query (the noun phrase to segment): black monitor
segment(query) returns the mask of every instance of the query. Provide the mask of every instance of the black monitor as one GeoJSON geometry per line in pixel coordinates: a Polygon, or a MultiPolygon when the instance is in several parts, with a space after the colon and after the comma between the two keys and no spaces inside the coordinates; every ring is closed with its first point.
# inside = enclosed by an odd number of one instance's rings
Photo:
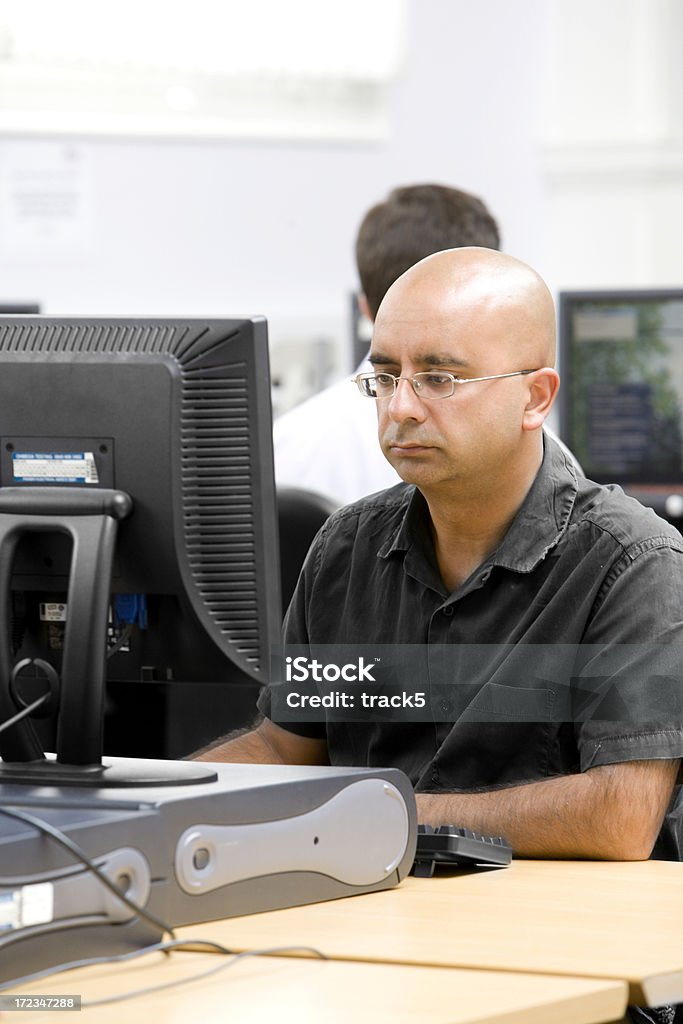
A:
{"type": "Polygon", "coordinates": [[[54,692],[47,722],[23,720],[0,734],[0,756],[29,779],[28,761],[51,773],[54,761],[43,762],[43,748],[55,752],[65,781],[101,778],[101,753],[177,758],[252,718],[259,686],[268,681],[270,646],[278,641],[281,618],[277,521],[273,469],[267,328],[263,318],[207,319],[0,316],[0,723],[50,686],[54,692]],[[118,715],[120,736],[139,735],[140,749],[103,749],[102,724],[118,715]],[[155,749],[152,739],[161,730],[173,729],[177,743],[155,749]]]}
{"type": "Polygon", "coordinates": [[[683,515],[683,289],[647,289],[637,290],[567,291],[559,295],[560,359],[562,386],[560,393],[560,434],[582,465],[585,475],[602,483],[617,483],[675,521],[683,515]]]}

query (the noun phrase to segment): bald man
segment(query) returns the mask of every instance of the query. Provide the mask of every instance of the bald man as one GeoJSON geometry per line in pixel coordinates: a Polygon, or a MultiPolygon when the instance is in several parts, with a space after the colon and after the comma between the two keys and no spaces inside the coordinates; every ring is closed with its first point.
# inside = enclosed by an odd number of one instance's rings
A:
{"type": "Polygon", "coordinates": [[[553,302],[545,284],[531,268],[497,251],[471,247],[438,252],[412,267],[388,290],[377,315],[370,357],[373,369],[356,380],[361,393],[376,404],[380,444],[404,482],[333,514],[313,545],[284,625],[285,651],[359,653],[362,682],[345,685],[356,710],[288,714],[277,685],[263,693],[259,703],[265,717],[255,729],[199,755],[206,760],[396,766],[407,773],[415,787],[420,822],[451,823],[506,836],[519,856],[643,859],[651,855],[672,797],[683,752],[683,728],[674,713],[680,711],[677,648],[683,640],[683,540],[677,531],[621,492],[578,477],[571,461],[541,429],[557,393],[553,302]],[[361,692],[410,696],[405,712],[371,710],[358,715],[361,692]],[[375,687],[376,675],[386,670],[395,686],[375,687]],[[663,691],[674,698],[666,717],[658,700],[663,691]]]}

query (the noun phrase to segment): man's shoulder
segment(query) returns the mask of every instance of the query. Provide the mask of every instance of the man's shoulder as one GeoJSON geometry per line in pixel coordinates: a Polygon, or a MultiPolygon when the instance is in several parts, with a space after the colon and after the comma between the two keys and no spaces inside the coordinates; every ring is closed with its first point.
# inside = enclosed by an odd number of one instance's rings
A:
{"type": "Polygon", "coordinates": [[[307,561],[308,568],[317,575],[321,573],[330,574],[333,579],[348,572],[350,566],[361,564],[368,573],[378,554],[391,546],[401,529],[415,488],[402,482],[395,486],[372,494],[339,508],[330,515],[319,531],[311,547],[307,561]]]}
{"type": "Polygon", "coordinates": [[[683,538],[678,530],[654,511],[627,493],[617,484],[604,485],[585,478],[579,481],[575,510],[572,517],[574,525],[587,524],[597,531],[609,535],[623,549],[633,555],[651,548],[666,547],[683,552],[683,538]]]}
{"type": "Polygon", "coordinates": [[[369,526],[373,524],[398,522],[402,521],[415,491],[414,486],[400,482],[395,485],[362,497],[337,509],[329,518],[325,524],[327,529],[333,530],[345,523],[353,523],[359,526],[369,526]]]}
{"type": "Polygon", "coordinates": [[[327,555],[344,550],[351,546],[357,548],[358,555],[366,544],[376,550],[384,542],[392,539],[401,527],[406,516],[415,488],[401,482],[395,486],[373,493],[341,507],[331,514],[321,529],[319,536],[319,553],[327,555]]]}

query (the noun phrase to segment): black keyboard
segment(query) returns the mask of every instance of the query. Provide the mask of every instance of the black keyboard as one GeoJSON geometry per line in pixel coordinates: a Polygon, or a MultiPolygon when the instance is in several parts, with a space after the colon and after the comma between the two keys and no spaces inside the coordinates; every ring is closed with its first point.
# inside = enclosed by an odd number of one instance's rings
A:
{"type": "Polygon", "coordinates": [[[465,828],[448,825],[434,826],[419,824],[417,831],[417,846],[412,872],[416,877],[432,877],[436,864],[466,867],[502,867],[510,864],[512,857],[512,848],[502,836],[482,835],[465,828]]]}

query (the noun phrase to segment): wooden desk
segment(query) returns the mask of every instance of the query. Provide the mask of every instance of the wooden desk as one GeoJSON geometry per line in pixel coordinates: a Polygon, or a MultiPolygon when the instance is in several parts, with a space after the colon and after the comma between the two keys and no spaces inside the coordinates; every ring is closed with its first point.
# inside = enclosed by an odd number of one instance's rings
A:
{"type": "MultiPolygon", "coordinates": [[[[627,989],[624,983],[518,974],[275,957],[243,959],[210,976],[164,991],[150,992],[132,1000],[84,1009],[73,1018],[62,1013],[60,1021],[74,1019],[85,1024],[192,1024],[196,1021],[233,1021],[237,1024],[261,1024],[272,1019],[280,1024],[393,1024],[521,1024],[591,1024],[622,1019],[626,1004],[627,989]]],[[[126,965],[109,965],[72,972],[21,987],[21,993],[81,994],[83,1002],[198,975],[222,964],[216,954],[173,952],[168,959],[156,953],[126,965]]],[[[54,1022],[55,1012],[8,1013],[6,1018],[26,1024],[54,1022]]]]}
{"type": "Polygon", "coordinates": [[[633,863],[536,861],[514,861],[509,868],[477,873],[457,873],[426,879],[408,878],[394,890],[182,929],[180,934],[212,937],[238,950],[293,944],[313,945],[332,958],[400,964],[458,967],[620,980],[629,983],[629,1002],[648,1006],[683,1001],[683,864],[653,861],[633,863]]]}

